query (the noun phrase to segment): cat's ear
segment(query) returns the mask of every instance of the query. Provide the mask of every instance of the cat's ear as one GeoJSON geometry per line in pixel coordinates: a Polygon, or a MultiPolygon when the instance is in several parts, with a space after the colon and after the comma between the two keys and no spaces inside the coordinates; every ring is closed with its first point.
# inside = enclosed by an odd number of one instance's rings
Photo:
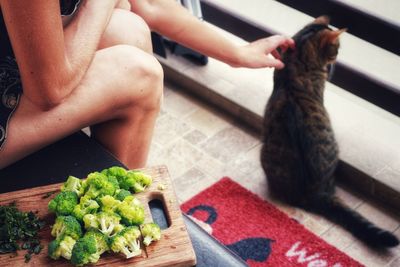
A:
{"type": "Polygon", "coordinates": [[[344,32],[347,31],[347,28],[342,28],[344,29],[332,30],[333,31],[326,30],[324,31],[322,36],[321,45],[322,47],[328,44],[335,44],[338,40],[339,36],[344,32]]]}
{"type": "Polygon", "coordinates": [[[329,25],[330,21],[330,17],[326,15],[322,15],[324,16],[317,17],[314,21],[313,23],[316,24],[329,25]]]}

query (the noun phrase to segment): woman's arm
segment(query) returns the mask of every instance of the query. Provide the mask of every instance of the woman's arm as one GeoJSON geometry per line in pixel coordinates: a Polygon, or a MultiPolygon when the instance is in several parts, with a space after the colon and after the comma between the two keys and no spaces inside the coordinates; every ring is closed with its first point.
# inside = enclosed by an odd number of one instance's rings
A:
{"type": "Polygon", "coordinates": [[[174,0],[131,0],[132,11],[138,14],[147,22],[151,29],[197,51],[225,62],[233,66],[254,68],[265,67],[271,67],[282,68],[283,64],[279,59],[279,54],[275,48],[280,47],[284,50],[295,45],[293,40],[282,36],[275,36],[258,40],[245,46],[238,46],[192,15],[183,7],[174,0]],[[272,54],[275,58],[268,56],[268,54],[272,54]]]}
{"type": "Polygon", "coordinates": [[[89,0],[83,1],[73,21],[63,30],[60,12],[59,1],[37,0],[33,1],[19,0],[0,0],[1,7],[14,52],[19,66],[25,96],[33,103],[43,109],[49,109],[57,105],[74,90],[84,75],[92,60],[103,32],[108,23],[117,0],[89,0]]]}

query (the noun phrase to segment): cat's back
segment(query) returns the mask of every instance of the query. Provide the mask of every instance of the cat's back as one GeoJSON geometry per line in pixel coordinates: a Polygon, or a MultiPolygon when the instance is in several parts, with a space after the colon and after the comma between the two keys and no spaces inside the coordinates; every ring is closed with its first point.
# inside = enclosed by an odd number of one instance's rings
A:
{"type": "MultiPolygon", "coordinates": [[[[266,106],[263,121],[263,132],[262,139],[263,143],[262,154],[262,162],[265,168],[267,168],[269,173],[271,174],[280,168],[285,169],[292,169],[294,163],[298,161],[299,157],[297,149],[297,145],[292,139],[293,132],[290,132],[294,129],[292,126],[296,115],[296,111],[300,110],[287,87],[283,87],[275,82],[273,91],[266,106]]],[[[273,177],[274,175],[269,176],[273,177]]]]}

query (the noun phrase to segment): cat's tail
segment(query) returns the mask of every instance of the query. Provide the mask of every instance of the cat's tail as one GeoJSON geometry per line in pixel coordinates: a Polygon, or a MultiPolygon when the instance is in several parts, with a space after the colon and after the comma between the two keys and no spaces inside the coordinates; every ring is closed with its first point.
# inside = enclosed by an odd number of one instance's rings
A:
{"type": "Polygon", "coordinates": [[[380,248],[393,247],[399,245],[399,239],[390,232],[382,229],[378,227],[358,213],[348,207],[340,201],[337,197],[325,195],[312,200],[306,208],[308,210],[319,214],[331,221],[343,227],[359,239],[371,247],[380,248]]]}

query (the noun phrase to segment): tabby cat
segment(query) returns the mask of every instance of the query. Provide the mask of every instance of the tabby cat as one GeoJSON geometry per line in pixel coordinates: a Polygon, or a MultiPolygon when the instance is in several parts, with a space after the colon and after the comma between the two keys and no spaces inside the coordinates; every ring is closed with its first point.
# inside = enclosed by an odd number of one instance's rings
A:
{"type": "Polygon", "coordinates": [[[334,195],[335,187],[334,175],[338,162],[338,148],[330,122],[328,114],[323,104],[323,98],[325,82],[328,76],[328,66],[334,62],[338,53],[339,43],[339,36],[344,30],[333,30],[328,27],[329,17],[321,16],[298,32],[293,38],[297,48],[288,50],[281,55],[286,68],[274,71],[274,85],[273,92],[265,110],[263,126],[263,145],[261,153],[261,163],[267,177],[270,191],[273,196],[287,203],[321,215],[342,226],[368,245],[379,248],[396,246],[400,243],[397,238],[389,232],[379,228],[357,213],[346,206],[334,195]]]}

